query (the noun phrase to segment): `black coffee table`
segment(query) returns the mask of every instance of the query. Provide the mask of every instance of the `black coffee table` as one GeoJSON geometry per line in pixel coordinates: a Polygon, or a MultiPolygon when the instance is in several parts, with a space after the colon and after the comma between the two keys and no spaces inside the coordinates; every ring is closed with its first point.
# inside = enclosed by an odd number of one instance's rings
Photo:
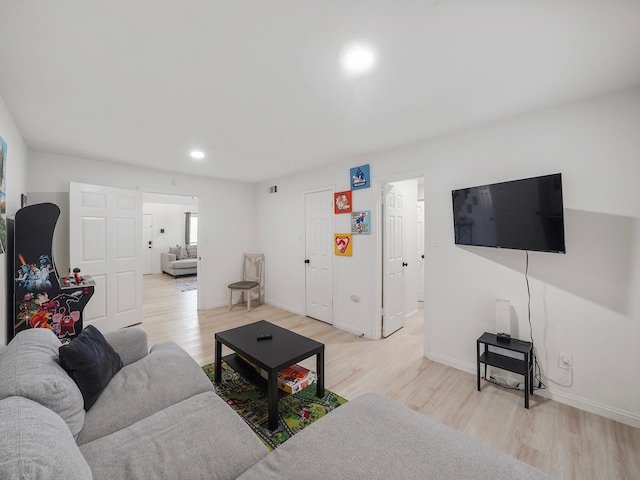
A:
{"type": "Polygon", "coordinates": [[[317,364],[316,371],[317,375],[316,396],[320,398],[324,397],[324,344],[318,342],[263,320],[251,324],[220,332],[215,334],[215,375],[214,380],[217,384],[221,381],[222,367],[222,360],[229,364],[234,364],[235,353],[222,359],[222,348],[223,344],[268,373],[267,386],[268,408],[268,426],[271,431],[278,428],[278,401],[279,395],[277,381],[278,372],[315,354],[317,364]],[[267,340],[258,340],[257,337],[266,333],[271,334],[272,338],[267,340]]]}

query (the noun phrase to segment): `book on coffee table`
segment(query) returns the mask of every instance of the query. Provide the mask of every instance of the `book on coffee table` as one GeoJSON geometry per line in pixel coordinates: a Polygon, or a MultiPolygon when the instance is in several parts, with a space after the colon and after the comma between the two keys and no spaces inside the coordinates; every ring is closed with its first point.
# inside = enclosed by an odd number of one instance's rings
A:
{"type": "MultiPolygon", "coordinates": [[[[317,382],[317,374],[313,371],[296,364],[282,370],[278,374],[277,384],[279,388],[289,394],[296,393],[317,382]]],[[[243,357],[238,355],[244,361],[252,366],[263,378],[268,379],[268,373],[243,357]]]]}

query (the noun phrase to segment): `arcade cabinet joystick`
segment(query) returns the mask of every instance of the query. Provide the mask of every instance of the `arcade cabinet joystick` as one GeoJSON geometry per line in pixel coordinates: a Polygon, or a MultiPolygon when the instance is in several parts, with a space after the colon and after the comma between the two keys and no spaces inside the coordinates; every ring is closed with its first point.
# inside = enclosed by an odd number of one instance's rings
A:
{"type": "Polygon", "coordinates": [[[73,269],[74,277],[75,284],[78,285],[82,282],[82,277],[79,276],[80,271],[82,271],[77,267],[73,269]]]}

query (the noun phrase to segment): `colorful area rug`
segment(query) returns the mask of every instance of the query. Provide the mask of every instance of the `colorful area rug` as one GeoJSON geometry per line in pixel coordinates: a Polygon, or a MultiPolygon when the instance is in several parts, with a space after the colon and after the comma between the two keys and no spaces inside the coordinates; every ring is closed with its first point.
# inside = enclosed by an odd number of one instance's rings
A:
{"type": "Polygon", "coordinates": [[[347,402],[347,400],[326,389],[324,397],[320,399],[316,397],[316,384],[312,385],[295,394],[285,396],[279,400],[279,422],[278,429],[274,431],[268,430],[268,408],[266,392],[243,378],[223,361],[222,368],[222,380],[221,384],[214,383],[215,367],[213,363],[202,367],[214,386],[215,392],[233,408],[253,430],[268,448],[273,450],[290,438],[296,433],[339,406],[347,402]]]}
{"type": "Polygon", "coordinates": [[[189,291],[197,289],[197,276],[192,276],[194,277],[190,277],[175,279],[173,280],[172,285],[176,288],[181,291],[189,291]]]}

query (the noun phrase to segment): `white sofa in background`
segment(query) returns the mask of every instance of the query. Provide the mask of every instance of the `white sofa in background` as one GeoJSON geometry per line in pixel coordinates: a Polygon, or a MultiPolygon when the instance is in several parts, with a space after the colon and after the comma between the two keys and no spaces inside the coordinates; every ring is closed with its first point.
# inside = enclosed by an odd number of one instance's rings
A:
{"type": "Polygon", "coordinates": [[[162,272],[169,274],[175,277],[186,275],[193,275],[197,273],[197,245],[189,245],[185,247],[176,246],[175,248],[170,248],[170,252],[161,252],[161,266],[162,272]]]}

